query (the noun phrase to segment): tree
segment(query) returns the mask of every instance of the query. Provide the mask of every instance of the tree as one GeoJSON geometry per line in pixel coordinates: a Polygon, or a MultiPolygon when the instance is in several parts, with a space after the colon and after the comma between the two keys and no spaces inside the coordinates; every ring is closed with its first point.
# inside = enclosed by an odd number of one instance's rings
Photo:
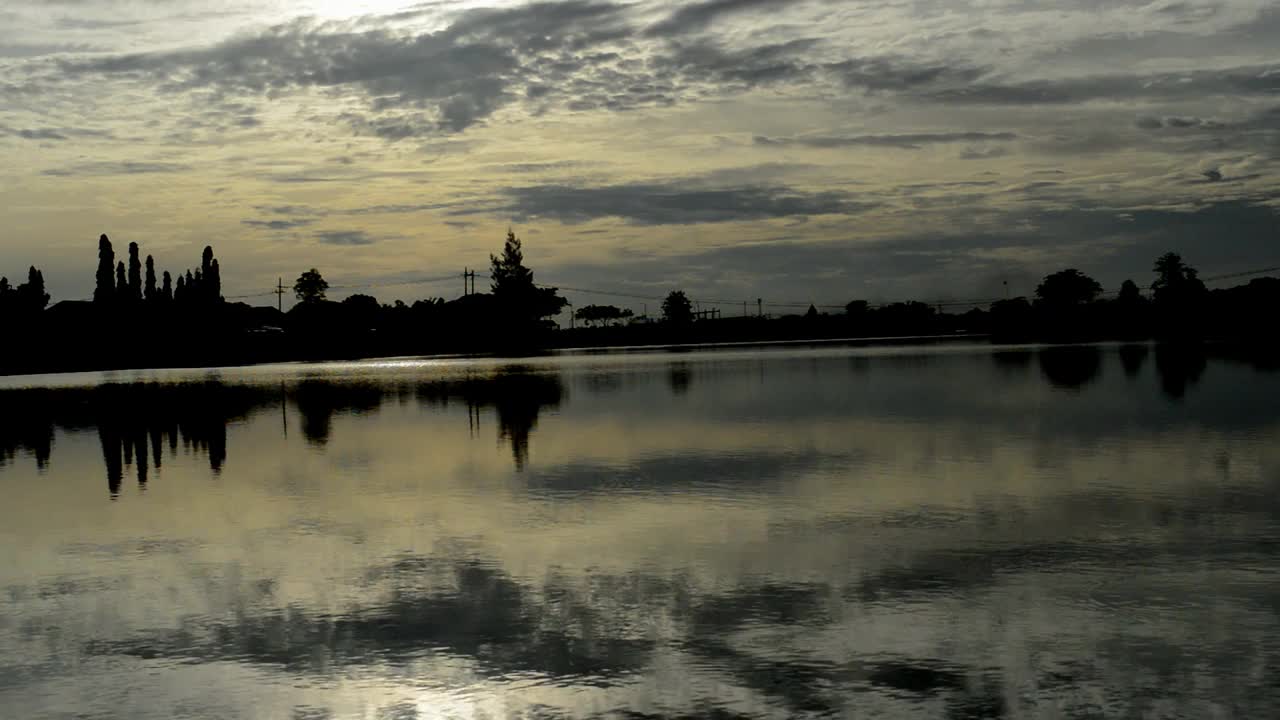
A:
{"type": "Polygon", "coordinates": [[[1076,269],[1071,268],[1046,276],[1036,290],[1037,298],[1047,306],[1063,308],[1079,306],[1093,302],[1102,291],[1102,287],[1097,281],[1076,269]]]}
{"type": "Polygon", "coordinates": [[[124,261],[118,261],[116,268],[116,298],[123,298],[128,296],[128,285],[126,277],[126,271],[124,261]]]}
{"type": "Polygon", "coordinates": [[[669,293],[662,303],[662,311],[664,320],[673,325],[686,325],[691,323],[693,319],[692,304],[683,291],[676,290],[669,293]]]}
{"type": "Polygon", "coordinates": [[[1117,299],[1120,304],[1126,306],[1132,306],[1140,303],[1144,300],[1136,283],[1130,279],[1126,279],[1122,285],[1117,299]]]}
{"type": "Polygon", "coordinates": [[[1153,269],[1157,276],[1156,281],[1152,283],[1153,298],[1158,305],[1183,305],[1200,299],[1207,291],[1203,282],[1199,280],[1197,271],[1183,262],[1180,254],[1169,252],[1158,258],[1153,269]]]}
{"type": "Polygon", "coordinates": [[[209,297],[212,302],[217,303],[223,302],[221,291],[220,266],[218,261],[214,259],[211,264],[207,278],[209,285],[209,297]]]}
{"type": "Polygon", "coordinates": [[[157,286],[157,280],[155,270],[154,260],[152,256],[148,255],[145,261],[145,276],[144,297],[147,302],[154,302],[158,299],[157,286]]]}
{"type": "Polygon", "coordinates": [[[44,310],[50,300],[50,296],[45,290],[44,278],[41,271],[33,266],[29,268],[28,282],[17,287],[15,293],[18,304],[23,310],[32,311],[44,310]]]}
{"type": "Polygon", "coordinates": [[[574,314],[575,318],[587,324],[596,323],[607,323],[611,321],[617,321],[634,316],[630,309],[623,309],[610,305],[587,305],[578,309],[574,314]]]}
{"type": "Polygon", "coordinates": [[[501,257],[491,254],[491,289],[505,317],[517,324],[535,323],[542,318],[558,314],[567,303],[566,299],[558,295],[558,289],[552,287],[540,288],[535,285],[532,271],[523,264],[522,242],[509,229],[501,257]]]}
{"type": "Polygon", "coordinates": [[[173,301],[174,297],[174,293],[171,274],[167,271],[163,271],[162,287],[160,293],[161,300],[167,303],[173,301]]]}
{"type": "Polygon", "coordinates": [[[203,251],[200,270],[196,272],[199,279],[198,284],[200,288],[200,300],[215,303],[222,301],[221,293],[220,268],[211,246],[206,246],[203,251]]]}
{"type": "Polygon", "coordinates": [[[860,318],[865,316],[869,310],[869,303],[864,300],[855,300],[846,304],[845,309],[846,314],[851,318],[860,318]]]}
{"type": "Polygon", "coordinates": [[[98,303],[106,303],[114,299],[116,295],[115,291],[116,287],[113,273],[115,264],[113,247],[106,234],[101,234],[99,241],[99,262],[96,277],[96,283],[93,300],[98,303]]]}
{"type": "Polygon", "coordinates": [[[294,284],[293,288],[295,295],[300,302],[307,303],[313,303],[325,300],[329,285],[323,278],[317,269],[313,268],[301,274],[294,284]]]}
{"type": "Polygon", "coordinates": [[[186,300],[187,290],[187,282],[185,277],[180,274],[177,279],[173,294],[174,303],[181,303],[186,300]]]}
{"type": "Polygon", "coordinates": [[[491,255],[491,288],[494,295],[500,299],[507,298],[518,299],[529,295],[534,287],[532,271],[523,265],[522,241],[509,229],[501,257],[491,255]]]}
{"type": "Polygon", "coordinates": [[[131,242],[128,247],[128,296],[130,300],[137,301],[142,300],[142,264],[140,258],[140,248],[136,242],[131,242]]]}

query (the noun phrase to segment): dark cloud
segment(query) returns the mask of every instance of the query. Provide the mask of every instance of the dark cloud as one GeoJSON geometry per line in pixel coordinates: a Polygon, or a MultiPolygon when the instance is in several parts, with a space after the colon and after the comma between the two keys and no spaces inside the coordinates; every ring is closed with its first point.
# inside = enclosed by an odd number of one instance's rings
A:
{"type": "Polygon", "coordinates": [[[374,244],[376,240],[363,231],[353,230],[346,230],[342,231],[322,231],[317,233],[316,237],[318,241],[324,244],[350,246],[361,246],[374,244]]]}
{"type": "Polygon", "coordinates": [[[966,85],[989,73],[985,69],[959,64],[927,63],[903,57],[863,57],[823,65],[824,70],[835,74],[846,87],[875,91],[898,92],[932,87],[941,88],[966,85]]]}
{"type": "Polygon", "coordinates": [[[299,218],[290,220],[263,220],[251,219],[241,220],[242,224],[251,227],[269,230],[285,230],[303,227],[313,224],[316,220],[304,218],[299,218]]]}
{"type": "Polygon", "coordinates": [[[987,141],[992,142],[1003,142],[1016,140],[1018,136],[1011,132],[946,132],[940,133],[891,134],[885,135],[829,136],[810,136],[781,138],[758,136],[754,138],[755,144],[766,146],[790,146],[797,145],[822,149],[856,146],[876,146],[906,149],[918,149],[928,144],[987,141]]]}
{"type": "Polygon", "coordinates": [[[212,88],[223,91],[265,95],[311,87],[353,87],[363,92],[373,109],[418,108],[431,115],[439,126],[459,130],[481,119],[503,102],[503,94],[517,63],[512,48],[449,31],[419,35],[404,35],[385,30],[345,32],[304,19],[272,28],[261,35],[236,38],[205,49],[116,56],[61,62],[62,71],[71,75],[117,75],[153,79],[169,90],[212,88]]]}
{"type": "MultiPolygon", "coordinates": [[[[738,221],[832,214],[855,214],[870,208],[870,204],[858,202],[842,191],[806,192],[783,186],[744,186],[728,188],[704,188],[693,182],[655,182],[586,187],[553,184],[509,188],[504,191],[511,203],[498,209],[522,219],[540,217],[575,223],[614,216],[639,225],[673,225],[738,221]]],[[[466,214],[470,211],[456,211],[455,214],[466,214]]]]}
{"type": "Polygon", "coordinates": [[[173,173],[187,172],[193,170],[192,166],[184,164],[160,162],[103,161],[84,163],[67,167],[44,170],[41,174],[48,176],[66,177],[71,176],[98,176],[173,173]]]}
{"type": "Polygon", "coordinates": [[[748,11],[787,7],[794,4],[794,0],[709,0],[702,2],[686,3],[664,20],[646,29],[645,34],[652,36],[665,37],[704,30],[709,25],[722,17],[748,11]]]}
{"type": "Polygon", "coordinates": [[[0,124],[0,137],[9,136],[38,141],[40,140],[61,141],[69,140],[73,137],[88,137],[107,138],[111,137],[111,132],[82,128],[15,128],[0,124]]]}
{"type": "Polygon", "coordinates": [[[1280,93],[1280,68],[1269,66],[1248,66],[1228,69],[1142,75],[1125,74],[1030,81],[1018,83],[970,83],[957,87],[917,91],[915,96],[932,101],[953,104],[1024,105],[1051,105],[1074,104],[1098,100],[1114,100],[1202,98],[1225,96],[1268,96],[1280,93]]]}

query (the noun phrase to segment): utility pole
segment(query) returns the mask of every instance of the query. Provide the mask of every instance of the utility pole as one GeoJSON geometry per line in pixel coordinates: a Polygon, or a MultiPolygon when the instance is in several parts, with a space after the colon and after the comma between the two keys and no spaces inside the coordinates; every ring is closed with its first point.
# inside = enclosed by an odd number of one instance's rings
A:
{"type": "Polygon", "coordinates": [[[762,299],[757,297],[758,317],[763,317],[762,304],[762,299]]]}
{"type": "Polygon", "coordinates": [[[273,291],[278,297],[278,311],[282,313],[282,299],[285,291],[283,285],[282,278],[278,278],[278,284],[277,288],[273,291]]]}
{"type": "Polygon", "coordinates": [[[464,290],[463,297],[465,297],[469,294],[468,287],[468,269],[464,266],[463,278],[464,280],[464,290]]]}

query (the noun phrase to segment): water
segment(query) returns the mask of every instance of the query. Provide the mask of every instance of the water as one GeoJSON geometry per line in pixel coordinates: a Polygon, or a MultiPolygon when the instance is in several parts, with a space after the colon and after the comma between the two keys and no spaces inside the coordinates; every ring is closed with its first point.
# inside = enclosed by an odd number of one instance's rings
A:
{"type": "Polygon", "coordinates": [[[0,716],[10,718],[798,717],[1267,717],[1280,703],[1280,375],[1244,361],[1135,346],[1041,349],[952,346],[726,349],[699,352],[586,354],[524,360],[431,360],[0,379],[0,716]]]}

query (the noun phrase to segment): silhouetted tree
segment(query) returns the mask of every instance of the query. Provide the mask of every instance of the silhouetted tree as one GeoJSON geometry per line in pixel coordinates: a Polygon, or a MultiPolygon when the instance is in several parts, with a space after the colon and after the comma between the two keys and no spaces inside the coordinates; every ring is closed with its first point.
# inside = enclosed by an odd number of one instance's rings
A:
{"type": "Polygon", "coordinates": [[[50,296],[45,290],[44,278],[41,271],[33,266],[29,268],[27,283],[18,286],[15,292],[15,298],[18,305],[22,310],[30,312],[37,312],[44,309],[50,300],[50,296]]]}
{"type": "Polygon", "coordinates": [[[325,300],[329,285],[323,278],[317,269],[313,268],[301,274],[294,284],[293,288],[295,295],[300,302],[307,303],[312,303],[325,300]]]}
{"type": "Polygon", "coordinates": [[[179,275],[174,289],[173,298],[177,305],[186,301],[187,287],[186,279],[183,275],[179,275]]]}
{"type": "Polygon", "coordinates": [[[362,294],[355,294],[344,299],[341,303],[347,319],[362,329],[367,329],[376,325],[382,307],[373,296],[362,294]]]}
{"type": "Polygon", "coordinates": [[[126,271],[124,261],[117,262],[116,273],[116,298],[124,298],[128,297],[128,285],[126,275],[126,271]]]}
{"type": "Polygon", "coordinates": [[[1171,252],[1158,258],[1153,269],[1158,277],[1152,285],[1153,300],[1164,331],[1181,335],[1195,332],[1205,308],[1208,292],[1203,282],[1199,280],[1197,271],[1183,262],[1181,256],[1171,252]]]}
{"type": "Polygon", "coordinates": [[[501,257],[491,255],[491,288],[495,296],[500,297],[525,295],[534,286],[532,271],[523,265],[522,241],[509,229],[501,257]]]}
{"type": "Polygon", "coordinates": [[[197,271],[197,283],[202,301],[216,303],[221,301],[221,290],[220,269],[211,246],[206,246],[203,251],[200,270],[197,271]]]}
{"type": "Polygon", "coordinates": [[[1138,304],[1144,300],[1136,283],[1132,279],[1127,279],[1122,284],[1117,300],[1123,305],[1130,306],[1138,304]]]}
{"type": "Polygon", "coordinates": [[[207,277],[209,285],[209,296],[211,301],[215,303],[219,303],[223,301],[221,294],[220,266],[218,260],[214,259],[211,263],[210,270],[207,277]]]}
{"type": "Polygon", "coordinates": [[[128,249],[128,296],[130,300],[136,301],[140,301],[143,296],[142,264],[140,258],[140,250],[137,242],[130,242],[128,249]]]}
{"type": "Polygon", "coordinates": [[[535,285],[532,271],[523,264],[522,242],[509,229],[501,256],[491,255],[491,288],[505,318],[517,324],[535,323],[542,318],[558,314],[567,303],[566,299],[558,295],[558,288],[539,288],[535,285]]]}
{"type": "Polygon", "coordinates": [[[1205,284],[1199,280],[1197,271],[1183,262],[1181,256],[1171,252],[1162,256],[1157,260],[1153,270],[1157,275],[1156,281],[1152,283],[1153,298],[1158,305],[1177,305],[1200,300],[1206,292],[1205,284]]]}
{"type": "Polygon", "coordinates": [[[869,303],[865,300],[854,300],[845,305],[845,313],[851,318],[860,318],[865,316],[870,311],[869,303]]]}
{"type": "Polygon", "coordinates": [[[669,293],[662,303],[662,311],[664,320],[673,325],[687,325],[693,321],[692,304],[683,291],[676,290],[669,293]]]}
{"type": "Polygon", "coordinates": [[[115,264],[113,248],[106,234],[101,234],[99,241],[99,263],[96,275],[96,284],[93,298],[95,302],[104,303],[112,301],[116,296],[115,290],[116,286],[113,274],[115,264]]]}
{"type": "Polygon", "coordinates": [[[163,302],[171,302],[174,298],[174,293],[171,276],[168,271],[163,271],[162,286],[160,293],[160,297],[163,302]]]}
{"type": "Polygon", "coordinates": [[[1102,291],[1102,287],[1097,281],[1076,269],[1071,268],[1046,276],[1036,290],[1037,298],[1047,306],[1061,308],[1073,307],[1093,302],[1102,291]]]}
{"type": "Polygon", "coordinates": [[[145,261],[145,276],[144,297],[147,302],[155,302],[158,298],[156,282],[157,282],[153,257],[148,255],[145,261]]]}
{"type": "Polygon", "coordinates": [[[617,321],[634,316],[630,309],[623,309],[610,305],[587,305],[578,309],[574,314],[575,318],[587,324],[596,323],[606,323],[612,321],[617,321]]]}

